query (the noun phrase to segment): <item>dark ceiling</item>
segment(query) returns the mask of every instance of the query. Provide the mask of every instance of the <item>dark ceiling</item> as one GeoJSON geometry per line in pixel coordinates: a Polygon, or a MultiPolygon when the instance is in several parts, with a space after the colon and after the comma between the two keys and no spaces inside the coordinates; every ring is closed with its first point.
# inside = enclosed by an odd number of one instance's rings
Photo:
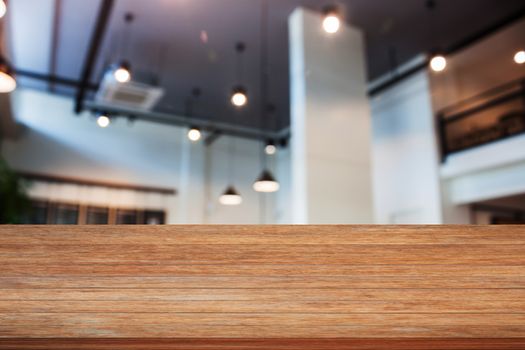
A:
{"type": "MultiPolygon", "coordinates": [[[[124,54],[130,60],[138,75],[158,75],[167,93],[157,109],[179,115],[185,111],[185,101],[194,87],[200,87],[203,92],[194,114],[200,118],[262,128],[259,97],[260,55],[259,49],[261,5],[260,0],[117,0],[92,80],[98,80],[107,65],[119,59],[124,15],[128,11],[137,16],[131,28],[128,48],[124,54]],[[244,79],[251,98],[249,106],[240,113],[229,105],[229,94],[236,81],[236,64],[234,44],[242,40],[247,46],[244,62],[244,79]]],[[[366,36],[368,71],[369,81],[388,71],[392,64],[391,53],[394,47],[396,54],[395,62],[402,63],[436,46],[429,38],[429,17],[424,5],[425,0],[339,0],[338,4],[344,9],[348,23],[363,30],[366,36]]],[[[435,40],[440,47],[447,47],[521,10],[525,5],[522,0],[438,0],[434,22],[435,40]]],[[[296,7],[303,6],[317,11],[334,2],[314,0],[269,0],[270,32],[270,87],[269,98],[277,107],[275,120],[263,122],[269,127],[279,129],[289,124],[289,95],[287,18],[296,7]]],[[[56,51],[55,74],[74,79],[79,79],[89,37],[100,1],[61,0],[59,14],[60,32],[56,51]]]]}

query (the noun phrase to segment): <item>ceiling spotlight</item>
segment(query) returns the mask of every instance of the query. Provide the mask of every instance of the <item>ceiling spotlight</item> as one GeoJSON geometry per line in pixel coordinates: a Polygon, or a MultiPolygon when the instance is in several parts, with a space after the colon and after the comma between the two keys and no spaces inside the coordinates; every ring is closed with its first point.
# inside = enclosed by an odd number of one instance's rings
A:
{"type": "Polygon", "coordinates": [[[265,149],[265,153],[268,155],[275,155],[277,149],[273,141],[270,141],[266,144],[265,149]]]}
{"type": "Polygon", "coordinates": [[[4,1],[5,0],[0,0],[0,18],[1,18],[5,15],[7,11],[7,7],[4,1]]]}
{"type": "Polygon", "coordinates": [[[109,117],[105,115],[99,115],[97,119],[97,123],[99,127],[104,128],[108,127],[110,125],[111,121],[109,117]]]}
{"type": "Polygon", "coordinates": [[[525,62],[525,52],[524,50],[520,50],[522,51],[518,51],[514,56],[514,59],[515,63],[520,64],[524,64],[525,62]]]}
{"type": "Polygon", "coordinates": [[[242,107],[246,105],[248,101],[246,90],[242,87],[239,86],[234,89],[232,94],[231,101],[233,105],[238,107],[242,107]]]}
{"type": "Polygon", "coordinates": [[[435,55],[430,61],[430,68],[435,72],[440,72],[444,71],[447,66],[447,61],[445,57],[441,55],[435,55]]]}
{"type": "Polygon", "coordinates": [[[260,177],[259,177],[253,185],[253,189],[258,192],[267,193],[277,192],[279,190],[280,186],[279,184],[268,170],[264,170],[260,177]]]}
{"type": "Polygon", "coordinates": [[[202,135],[199,129],[195,127],[192,127],[188,132],[188,137],[190,141],[195,142],[200,140],[202,135]]]}
{"type": "Polygon", "coordinates": [[[334,7],[328,7],[324,12],[325,16],[322,23],[323,28],[327,33],[332,34],[333,34],[339,31],[341,24],[341,20],[338,13],[337,9],[334,7]]]}
{"type": "Polygon", "coordinates": [[[219,201],[222,205],[233,206],[239,205],[242,203],[242,199],[241,195],[237,192],[233,186],[229,186],[224,193],[220,196],[219,201]]]}
{"type": "Polygon", "coordinates": [[[119,82],[120,83],[126,83],[130,81],[131,79],[131,71],[129,62],[123,61],[114,71],[113,73],[115,80],[119,82]]]}

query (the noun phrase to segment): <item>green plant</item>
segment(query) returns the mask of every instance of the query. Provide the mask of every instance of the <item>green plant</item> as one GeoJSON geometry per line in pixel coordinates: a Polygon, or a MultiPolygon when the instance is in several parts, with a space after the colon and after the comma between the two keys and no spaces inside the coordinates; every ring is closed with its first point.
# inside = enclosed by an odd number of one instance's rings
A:
{"type": "Polygon", "coordinates": [[[29,199],[26,193],[26,185],[22,179],[13,171],[9,167],[6,161],[0,158],[0,224],[18,224],[22,222],[25,215],[29,209],[29,199]]]}

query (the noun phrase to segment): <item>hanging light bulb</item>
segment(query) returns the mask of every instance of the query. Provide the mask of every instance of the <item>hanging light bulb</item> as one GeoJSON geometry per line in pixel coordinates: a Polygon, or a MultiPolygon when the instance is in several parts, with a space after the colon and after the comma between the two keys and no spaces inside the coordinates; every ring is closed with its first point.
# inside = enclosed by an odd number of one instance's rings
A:
{"type": "Polygon", "coordinates": [[[242,107],[246,105],[248,101],[248,99],[246,91],[243,87],[239,86],[235,88],[234,88],[231,99],[231,101],[233,105],[238,107],[242,107]]]}
{"type": "Polygon", "coordinates": [[[518,51],[514,56],[514,59],[515,63],[520,64],[524,64],[525,62],[525,52],[524,50],[520,50],[522,51],[518,51]]]}
{"type": "Polygon", "coordinates": [[[277,150],[277,149],[273,141],[269,140],[265,147],[265,153],[268,155],[275,155],[277,150]]]}
{"type": "Polygon", "coordinates": [[[267,193],[277,192],[279,190],[280,186],[279,184],[268,170],[264,170],[261,175],[256,181],[253,185],[253,189],[258,192],[267,193]]]}
{"type": "Polygon", "coordinates": [[[15,90],[17,85],[16,81],[11,74],[9,66],[6,60],[1,56],[0,57],[0,93],[9,93],[15,90]]]}
{"type": "Polygon", "coordinates": [[[117,66],[113,73],[115,80],[119,82],[120,83],[126,83],[130,81],[131,79],[131,72],[130,65],[127,61],[123,61],[119,66],[117,66]]]}
{"type": "Polygon", "coordinates": [[[337,33],[339,30],[341,26],[341,20],[338,13],[337,9],[334,7],[327,7],[324,12],[325,16],[322,23],[323,28],[327,33],[332,34],[337,33]]]}
{"type": "Polygon", "coordinates": [[[242,202],[242,198],[241,196],[236,190],[233,186],[229,186],[221,196],[220,195],[219,201],[222,205],[233,206],[240,205],[242,202]]]}
{"type": "Polygon", "coordinates": [[[17,85],[15,80],[11,75],[6,72],[3,72],[0,68],[0,93],[9,93],[15,90],[17,85]]]}
{"type": "Polygon", "coordinates": [[[192,127],[188,132],[188,137],[192,142],[196,142],[200,140],[202,135],[199,129],[195,127],[192,127]]]}
{"type": "Polygon", "coordinates": [[[4,17],[4,15],[5,15],[7,11],[7,7],[4,1],[5,0],[0,0],[0,18],[4,17]]]}
{"type": "Polygon", "coordinates": [[[99,127],[104,128],[108,127],[111,123],[111,121],[109,117],[103,114],[102,114],[98,116],[97,120],[97,124],[99,127]]]}
{"type": "MultiPolygon", "coordinates": [[[[241,85],[237,85],[233,89],[230,100],[233,105],[237,107],[242,107],[246,105],[248,101],[247,90],[241,85]]],[[[237,54],[237,63],[236,65],[238,70],[237,75],[238,82],[243,82],[243,54],[246,49],[246,45],[242,42],[238,42],[235,47],[237,54]]]]}
{"type": "Polygon", "coordinates": [[[435,72],[441,72],[445,70],[447,66],[447,61],[445,57],[441,55],[435,55],[430,61],[430,68],[435,72]]]}

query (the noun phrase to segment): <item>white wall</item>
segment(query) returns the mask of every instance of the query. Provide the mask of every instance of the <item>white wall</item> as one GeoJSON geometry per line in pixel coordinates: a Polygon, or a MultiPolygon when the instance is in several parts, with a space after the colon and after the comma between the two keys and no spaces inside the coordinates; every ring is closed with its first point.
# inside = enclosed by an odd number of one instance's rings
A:
{"type": "Polygon", "coordinates": [[[329,35],[322,30],[322,17],[319,13],[299,8],[289,17],[290,47],[292,159],[292,190],[294,222],[312,224],[373,223],[370,157],[370,110],[366,93],[366,73],[363,36],[359,30],[345,25],[334,35],[329,35]]]}
{"type": "Polygon", "coordinates": [[[245,198],[242,206],[226,208],[218,204],[218,197],[227,185],[228,137],[222,137],[212,147],[207,148],[201,143],[191,144],[186,137],[186,129],[145,122],[128,123],[126,119],[118,119],[108,128],[102,129],[97,126],[93,117],[87,113],[77,116],[73,114],[73,99],[33,90],[19,89],[13,95],[14,112],[18,121],[25,125],[26,129],[19,139],[3,141],[2,154],[13,168],[20,171],[106,182],[177,189],[179,195],[164,201],[168,214],[168,223],[231,223],[254,224],[274,221],[276,195],[259,195],[252,190],[251,185],[260,172],[260,143],[236,138],[235,185],[245,198]]]}
{"type": "Polygon", "coordinates": [[[438,153],[428,77],[427,72],[422,72],[373,97],[372,102],[373,149],[373,173],[375,218],[377,223],[437,224],[442,222],[438,153]]]}

